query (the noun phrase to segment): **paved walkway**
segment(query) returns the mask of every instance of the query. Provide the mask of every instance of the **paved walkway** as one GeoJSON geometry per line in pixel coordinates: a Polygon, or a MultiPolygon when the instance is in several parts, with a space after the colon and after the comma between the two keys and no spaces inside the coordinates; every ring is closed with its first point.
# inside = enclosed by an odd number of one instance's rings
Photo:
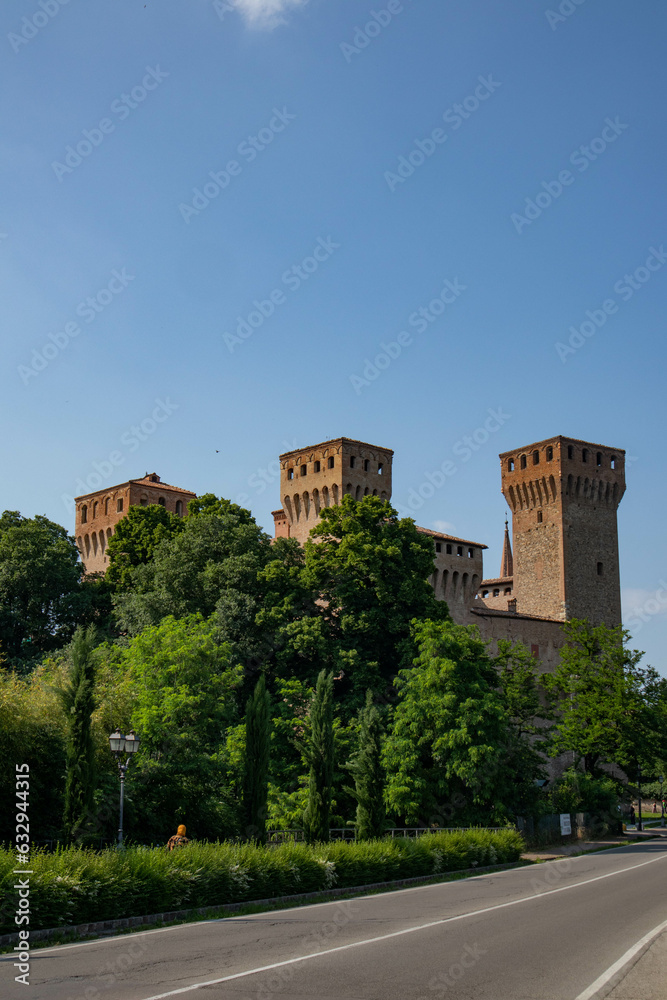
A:
{"type": "Polygon", "coordinates": [[[667,837],[667,829],[652,828],[644,831],[634,831],[614,836],[605,837],[594,841],[583,840],[550,845],[525,852],[522,857],[528,860],[550,860],[566,856],[576,856],[589,852],[622,845],[657,836],[667,837]]]}

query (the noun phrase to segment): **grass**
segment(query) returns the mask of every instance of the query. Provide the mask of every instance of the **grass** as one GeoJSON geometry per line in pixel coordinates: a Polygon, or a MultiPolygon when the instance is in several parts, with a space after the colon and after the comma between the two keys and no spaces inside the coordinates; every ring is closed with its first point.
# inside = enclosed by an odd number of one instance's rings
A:
{"type": "MultiPolygon", "coordinates": [[[[445,873],[518,861],[526,845],[516,830],[492,832],[481,830],[433,834],[417,839],[388,839],[366,842],[337,842],[313,845],[287,843],[271,850],[250,844],[192,844],[171,853],[159,848],[129,848],[121,852],[111,849],[100,852],[69,847],[52,853],[34,851],[31,856],[30,897],[31,929],[55,928],[138,915],[232,903],[248,903],[252,900],[445,873]]],[[[15,931],[13,916],[16,903],[13,851],[0,850],[0,893],[4,901],[0,934],[15,931]]]]}

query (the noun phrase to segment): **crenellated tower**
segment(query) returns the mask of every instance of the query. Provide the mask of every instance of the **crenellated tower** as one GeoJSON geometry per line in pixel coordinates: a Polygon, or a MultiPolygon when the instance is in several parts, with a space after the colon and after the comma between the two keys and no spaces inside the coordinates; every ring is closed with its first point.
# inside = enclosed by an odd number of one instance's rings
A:
{"type": "Polygon", "coordinates": [[[617,625],[621,623],[620,581],[618,547],[617,510],[625,490],[625,454],[623,450],[559,436],[500,455],[503,494],[512,512],[514,586],[513,595],[517,602],[516,612],[565,621],[584,617],[595,624],[617,625]]]}

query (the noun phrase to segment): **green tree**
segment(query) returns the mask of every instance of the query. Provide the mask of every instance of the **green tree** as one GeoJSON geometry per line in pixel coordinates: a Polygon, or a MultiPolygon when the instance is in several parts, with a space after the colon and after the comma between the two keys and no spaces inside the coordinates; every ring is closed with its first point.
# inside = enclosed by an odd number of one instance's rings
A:
{"type": "Polygon", "coordinates": [[[70,669],[68,682],[57,691],[67,718],[67,769],[63,823],[66,838],[71,841],[83,838],[93,810],[95,786],[95,755],[91,724],[92,715],[95,709],[95,666],[94,653],[96,634],[93,625],[86,630],[77,629],[70,648],[70,669]]]}
{"type": "Polygon", "coordinates": [[[556,717],[550,753],[555,756],[566,751],[573,752],[578,765],[593,776],[599,776],[601,763],[616,763],[633,779],[639,765],[645,773],[651,773],[659,760],[667,756],[667,733],[665,726],[667,699],[667,681],[652,668],[639,666],[643,653],[625,648],[631,636],[620,627],[593,626],[584,620],[574,620],[562,626],[568,639],[561,650],[560,663],[555,672],[544,677],[556,717]]]}
{"type": "Polygon", "coordinates": [[[428,580],[433,571],[434,545],[432,538],[419,532],[411,519],[400,520],[391,505],[377,497],[368,496],[359,501],[346,494],[340,504],[322,509],[320,520],[306,544],[306,577],[313,590],[320,596],[319,613],[324,623],[332,658],[335,650],[346,675],[340,692],[350,712],[364,705],[366,690],[380,691],[400,668],[410,664],[416,653],[409,625],[413,619],[445,620],[449,617],[447,604],[437,601],[428,580]]]}
{"type": "Polygon", "coordinates": [[[216,839],[234,835],[240,827],[239,805],[233,790],[233,771],[227,745],[227,730],[239,723],[239,691],[242,679],[241,668],[232,664],[228,645],[217,643],[214,626],[197,614],[177,620],[169,617],[132,639],[122,654],[132,687],[133,703],[131,722],[143,742],[127,778],[128,831],[142,840],[165,840],[167,832],[183,821],[198,838],[216,839]]]}
{"type": "Polygon", "coordinates": [[[347,767],[354,778],[355,788],[347,790],[357,802],[355,827],[357,839],[364,840],[382,837],[385,831],[386,812],[384,803],[385,775],[382,763],[382,748],[383,728],[379,710],[373,703],[373,695],[369,689],[365,706],[359,713],[360,726],[358,748],[347,767]]]}
{"type": "Polygon", "coordinates": [[[15,511],[5,511],[0,519],[0,647],[14,666],[23,660],[35,662],[47,651],[61,647],[70,640],[75,627],[81,590],[80,583],[83,569],[74,538],[69,536],[64,528],[42,516],[27,519],[15,511]]]}
{"type": "Polygon", "coordinates": [[[184,524],[183,518],[166,510],[162,505],[154,504],[146,506],[131,506],[126,516],[119,521],[108,545],[109,566],[105,579],[119,590],[131,588],[133,581],[133,569],[150,561],[158,545],[162,542],[173,538],[183,530],[184,524]]]}
{"type": "Polygon", "coordinates": [[[551,730],[549,710],[544,706],[544,691],[539,682],[539,662],[522,643],[512,643],[506,640],[498,640],[498,652],[493,662],[498,675],[501,695],[506,712],[508,722],[504,757],[506,766],[514,775],[507,804],[518,815],[536,815],[539,811],[540,791],[535,781],[546,779],[546,751],[551,730]]]}
{"type": "Polygon", "coordinates": [[[389,809],[408,824],[448,825],[438,821],[444,815],[472,822],[485,822],[506,815],[505,803],[512,778],[504,762],[504,752],[508,739],[508,718],[498,686],[497,674],[476,628],[456,625],[450,622],[428,622],[414,623],[418,654],[413,668],[401,670],[395,682],[400,697],[394,710],[392,727],[385,743],[383,760],[388,779],[386,799],[389,809]]]}
{"type": "Polygon", "coordinates": [[[307,806],[304,812],[304,825],[305,835],[308,842],[329,841],[329,832],[334,764],[334,742],[333,719],[334,715],[333,694],[333,673],[322,670],[319,675],[310,711],[310,737],[302,746],[303,755],[309,767],[308,796],[307,806]]]}
{"type": "Polygon", "coordinates": [[[256,684],[253,694],[247,701],[246,718],[245,765],[243,795],[244,817],[246,825],[246,836],[261,843],[266,843],[266,824],[268,808],[268,786],[270,762],[271,722],[271,701],[263,675],[256,684]]]}

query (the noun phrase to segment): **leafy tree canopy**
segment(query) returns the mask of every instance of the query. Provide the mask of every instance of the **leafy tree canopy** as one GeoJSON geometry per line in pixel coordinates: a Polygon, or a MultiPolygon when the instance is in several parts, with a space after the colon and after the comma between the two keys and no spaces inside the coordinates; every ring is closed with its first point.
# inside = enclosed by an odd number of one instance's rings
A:
{"type": "Polygon", "coordinates": [[[162,505],[155,504],[146,506],[131,506],[126,516],[119,521],[108,545],[109,566],[105,579],[119,590],[129,589],[132,585],[134,568],[149,561],[160,543],[174,537],[183,530],[184,522],[181,517],[166,510],[162,505]]]}
{"type": "Polygon", "coordinates": [[[638,765],[647,773],[651,773],[659,760],[667,756],[667,681],[652,668],[639,666],[643,653],[625,648],[631,636],[620,627],[593,626],[584,620],[574,620],[563,626],[568,642],[562,647],[560,664],[552,675],[545,675],[544,681],[557,715],[551,751],[555,755],[570,750],[587,773],[598,776],[602,762],[621,765],[631,779],[636,776],[638,765]]]}
{"type": "Polygon", "coordinates": [[[508,739],[508,718],[498,686],[498,677],[476,628],[455,625],[451,622],[426,621],[414,624],[418,655],[413,668],[401,670],[395,682],[399,692],[399,701],[394,710],[392,730],[385,744],[384,765],[388,776],[387,804],[391,812],[404,819],[407,824],[450,825],[442,822],[442,816],[451,816],[450,803],[456,803],[457,820],[487,823],[494,814],[502,813],[503,796],[511,779],[504,762],[504,752],[508,739]]]}
{"type": "Polygon", "coordinates": [[[28,519],[16,511],[5,511],[0,519],[0,646],[10,658],[36,659],[46,651],[61,647],[69,641],[74,630],[80,605],[82,567],[75,541],[61,526],[40,515],[28,519]]]}
{"type": "Polygon", "coordinates": [[[364,704],[367,687],[375,690],[411,662],[415,652],[410,630],[411,619],[444,620],[448,618],[447,604],[437,601],[428,580],[433,571],[434,544],[431,538],[420,533],[411,519],[400,519],[388,502],[372,495],[357,501],[347,494],[339,505],[325,508],[306,545],[306,578],[313,591],[320,595],[319,613],[326,626],[329,641],[347,661],[348,685],[351,690],[350,706],[357,710],[364,704]]]}

